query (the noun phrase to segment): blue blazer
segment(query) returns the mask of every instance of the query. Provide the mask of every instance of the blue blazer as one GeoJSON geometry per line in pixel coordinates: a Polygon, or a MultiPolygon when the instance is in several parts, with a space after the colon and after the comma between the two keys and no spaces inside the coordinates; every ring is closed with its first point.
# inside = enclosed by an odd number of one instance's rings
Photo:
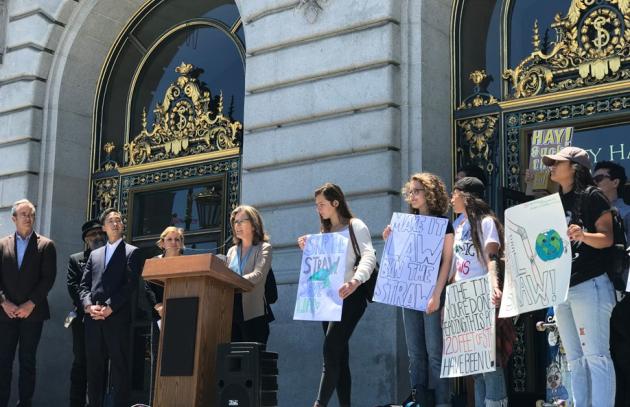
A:
{"type": "Polygon", "coordinates": [[[137,287],[141,270],[141,263],[138,248],[121,241],[108,263],[105,267],[105,255],[106,245],[91,252],[86,264],[84,273],[80,285],[81,299],[83,307],[94,304],[109,305],[113,312],[109,319],[128,321],[131,317],[131,299],[134,291],[137,287]]]}

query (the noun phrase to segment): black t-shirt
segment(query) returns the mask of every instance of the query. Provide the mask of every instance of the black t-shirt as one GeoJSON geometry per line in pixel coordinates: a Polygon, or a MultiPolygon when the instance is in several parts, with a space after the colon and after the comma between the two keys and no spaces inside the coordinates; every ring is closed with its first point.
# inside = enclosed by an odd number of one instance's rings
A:
{"type": "MultiPolygon", "coordinates": [[[[445,233],[445,235],[450,234],[454,234],[454,229],[452,223],[449,218],[447,226],[445,233]]],[[[446,218],[448,217],[443,216],[440,216],[440,218],[446,218]]]]}
{"type": "MultiPolygon", "coordinates": [[[[561,199],[567,220],[568,225],[575,224],[583,227],[586,232],[594,233],[596,230],[595,223],[603,214],[611,209],[610,203],[602,192],[597,188],[593,187],[589,187],[588,192],[584,191],[577,193],[573,191],[566,194],[561,195],[561,199]]],[[[596,249],[584,243],[575,240],[571,245],[573,261],[572,262],[570,286],[574,286],[590,279],[598,276],[606,272],[604,264],[607,264],[606,249],[596,249]]]]}

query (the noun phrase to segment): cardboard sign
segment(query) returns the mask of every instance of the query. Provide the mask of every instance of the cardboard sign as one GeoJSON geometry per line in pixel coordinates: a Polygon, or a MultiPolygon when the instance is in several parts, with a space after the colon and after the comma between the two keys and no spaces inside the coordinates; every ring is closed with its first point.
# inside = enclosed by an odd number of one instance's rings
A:
{"type": "Polygon", "coordinates": [[[338,289],[344,284],[344,277],[346,269],[346,258],[349,242],[348,233],[325,233],[311,235],[307,238],[303,252],[299,282],[293,320],[327,321],[341,321],[343,299],[339,297],[338,289]]]}
{"type": "Polygon", "coordinates": [[[505,249],[506,267],[502,301],[499,316],[503,318],[549,307],[565,301],[568,293],[571,269],[571,245],[566,235],[567,223],[563,207],[558,193],[509,208],[505,212],[505,249]]]}
{"type": "Polygon", "coordinates": [[[445,233],[448,223],[448,219],[435,217],[400,213],[394,213],[390,223],[392,231],[387,240],[380,264],[380,268],[373,298],[376,302],[423,311],[427,309],[427,303],[435,287],[439,271],[445,233]]]}
{"type": "Polygon", "coordinates": [[[542,159],[544,155],[554,154],[563,148],[571,145],[573,134],[573,127],[567,127],[563,128],[533,130],[529,163],[529,168],[533,173],[534,177],[533,181],[527,183],[526,195],[532,195],[534,191],[541,191],[557,192],[557,185],[550,180],[548,167],[543,164],[542,159]]]}
{"type": "Polygon", "coordinates": [[[449,285],[446,289],[446,297],[443,322],[443,350],[441,372],[441,378],[466,376],[481,373],[495,371],[496,365],[495,308],[491,301],[491,292],[489,278],[486,274],[485,276],[464,280],[449,285]]]}

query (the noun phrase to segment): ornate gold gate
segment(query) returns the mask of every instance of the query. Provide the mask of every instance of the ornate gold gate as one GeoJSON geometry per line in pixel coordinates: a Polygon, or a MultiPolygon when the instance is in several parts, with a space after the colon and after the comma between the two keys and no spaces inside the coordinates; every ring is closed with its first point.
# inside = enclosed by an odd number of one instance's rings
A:
{"type": "MultiPolygon", "coordinates": [[[[499,211],[525,199],[524,173],[528,163],[531,135],[534,129],[572,126],[576,129],[572,144],[585,148],[593,161],[612,160],[620,162],[630,174],[630,150],[627,146],[630,116],[630,0],[565,0],[547,2],[537,0],[455,1],[452,20],[453,78],[453,137],[456,148],[453,171],[467,165],[476,165],[484,170],[488,178],[490,203],[499,211]]],[[[514,353],[509,379],[511,394],[519,394],[510,401],[528,406],[537,398],[544,396],[545,337],[532,329],[535,322],[543,317],[540,312],[520,316],[518,323],[518,341],[514,353]]]]}

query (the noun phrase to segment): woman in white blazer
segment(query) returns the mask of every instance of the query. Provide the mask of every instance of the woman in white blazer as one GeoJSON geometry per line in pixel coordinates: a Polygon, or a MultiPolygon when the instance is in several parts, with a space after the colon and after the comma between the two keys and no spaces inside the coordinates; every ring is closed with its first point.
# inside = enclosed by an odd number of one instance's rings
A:
{"type": "Polygon", "coordinates": [[[265,284],[272,260],[272,247],[268,242],[268,237],[264,230],[262,219],[259,212],[252,206],[242,205],[232,211],[230,218],[234,244],[227,253],[227,263],[233,271],[254,284],[254,289],[248,292],[235,294],[232,330],[232,341],[255,342],[266,343],[269,335],[269,325],[266,313],[267,307],[265,301],[265,284]]]}

